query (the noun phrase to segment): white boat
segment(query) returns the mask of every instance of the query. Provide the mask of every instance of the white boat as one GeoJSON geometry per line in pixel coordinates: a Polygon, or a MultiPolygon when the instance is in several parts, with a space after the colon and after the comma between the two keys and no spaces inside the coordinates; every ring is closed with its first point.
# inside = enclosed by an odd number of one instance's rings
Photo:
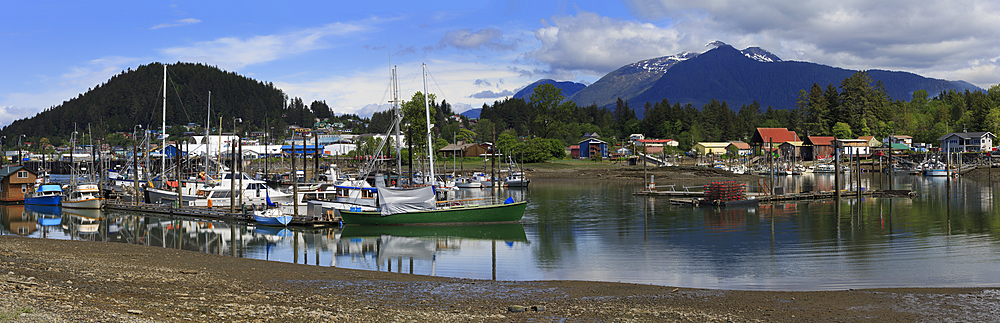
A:
{"type": "Polygon", "coordinates": [[[262,210],[254,210],[253,215],[256,223],[261,225],[274,226],[287,226],[292,220],[293,216],[291,215],[284,214],[280,208],[269,208],[262,210]]]}
{"type": "Polygon", "coordinates": [[[81,184],[70,188],[68,194],[64,196],[61,203],[62,207],[70,208],[89,209],[101,209],[104,205],[104,199],[100,195],[100,191],[97,184],[81,184]]]}
{"type": "Polygon", "coordinates": [[[527,187],[530,182],[530,179],[527,179],[522,172],[513,172],[508,176],[506,178],[503,184],[507,187],[527,187]]]}
{"type": "Polygon", "coordinates": [[[462,188],[483,188],[483,183],[473,178],[467,177],[460,177],[456,179],[456,186],[461,189],[462,188]]]}
{"type": "Polygon", "coordinates": [[[265,181],[253,179],[245,174],[237,173],[234,180],[233,174],[225,174],[218,185],[205,187],[199,190],[197,194],[199,198],[188,204],[189,206],[216,207],[229,207],[232,200],[238,205],[266,205],[268,201],[283,205],[291,203],[293,198],[292,194],[286,193],[275,189],[268,186],[265,181]],[[232,187],[236,188],[234,196],[232,187]]]}

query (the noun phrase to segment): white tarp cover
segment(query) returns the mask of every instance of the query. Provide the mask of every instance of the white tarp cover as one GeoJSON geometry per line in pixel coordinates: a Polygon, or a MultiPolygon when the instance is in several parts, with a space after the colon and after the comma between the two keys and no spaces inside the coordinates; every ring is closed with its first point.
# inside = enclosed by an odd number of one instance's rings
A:
{"type": "Polygon", "coordinates": [[[379,204],[382,216],[386,216],[396,214],[416,211],[429,210],[434,210],[436,207],[436,201],[433,187],[428,186],[412,189],[399,189],[379,188],[378,191],[379,204]]]}

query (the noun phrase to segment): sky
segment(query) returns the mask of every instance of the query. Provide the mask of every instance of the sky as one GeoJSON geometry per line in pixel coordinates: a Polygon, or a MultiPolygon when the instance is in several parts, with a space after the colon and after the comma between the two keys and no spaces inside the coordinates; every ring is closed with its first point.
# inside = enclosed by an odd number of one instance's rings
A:
{"type": "Polygon", "coordinates": [[[326,101],[335,113],[368,116],[387,107],[390,69],[396,65],[401,96],[404,100],[423,88],[420,65],[427,64],[428,91],[449,102],[459,112],[501,100],[536,80],[547,78],[591,84],[607,73],[635,61],[687,52],[705,52],[710,42],[721,41],[740,49],[757,45],[787,60],[806,61],[850,69],[880,69],[911,72],[934,78],[966,81],[985,89],[1000,83],[1000,1],[856,0],[822,1],[719,0],[533,1],[262,1],[9,1],[0,12],[0,127],[30,116],[78,95],[128,69],[155,62],[189,62],[206,64],[273,84],[292,97],[326,101]]]}

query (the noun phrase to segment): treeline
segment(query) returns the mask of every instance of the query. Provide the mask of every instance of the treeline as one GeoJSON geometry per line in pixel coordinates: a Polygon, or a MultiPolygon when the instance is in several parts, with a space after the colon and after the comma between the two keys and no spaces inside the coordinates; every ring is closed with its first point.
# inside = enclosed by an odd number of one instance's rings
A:
{"type": "MultiPolygon", "coordinates": [[[[335,116],[325,101],[315,101],[308,104],[300,98],[290,98],[270,82],[266,83],[207,65],[190,63],[176,63],[167,65],[167,98],[166,123],[172,136],[189,130],[201,134],[208,118],[213,132],[222,131],[228,133],[236,132],[273,131],[274,137],[284,137],[288,125],[311,127],[317,118],[343,123],[362,132],[366,130],[368,120],[354,115],[335,116]],[[211,112],[209,116],[209,91],[211,91],[211,112]],[[195,128],[178,127],[196,123],[195,128]]],[[[114,133],[131,133],[138,128],[159,130],[163,116],[163,65],[158,62],[123,71],[85,93],[44,110],[32,117],[18,120],[0,130],[0,136],[7,136],[2,145],[9,148],[17,144],[17,138],[23,135],[22,142],[49,143],[58,146],[67,143],[73,131],[78,131],[77,138],[84,142],[90,142],[88,137],[123,140],[123,136],[114,133]]]]}
{"type": "Polygon", "coordinates": [[[520,136],[556,139],[567,145],[578,143],[585,133],[598,132],[606,142],[622,141],[635,132],[651,138],[667,138],[679,140],[681,150],[688,150],[695,143],[703,141],[749,140],[757,127],[783,127],[794,131],[802,137],[810,135],[832,135],[842,139],[868,135],[883,138],[892,134],[912,135],[916,142],[936,143],[938,138],[949,132],[974,131],[1000,132],[1000,86],[993,86],[988,91],[942,92],[933,97],[923,90],[915,91],[909,101],[894,100],[887,95],[883,85],[872,80],[864,70],[843,80],[839,86],[828,84],[824,87],[818,84],[800,91],[797,107],[785,110],[761,107],[756,101],[734,109],[725,102],[713,100],[699,108],[689,104],[673,103],[666,101],[644,103],[645,114],[640,120],[628,102],[618,99],[614,108],[606,109],[593,105],[582,107],[563,99],[560,90],[548,84],[537,87],[529,100],[508,99],[483,106],[480,123],[486,120],[500,129],[508,129],[520,136]]]}

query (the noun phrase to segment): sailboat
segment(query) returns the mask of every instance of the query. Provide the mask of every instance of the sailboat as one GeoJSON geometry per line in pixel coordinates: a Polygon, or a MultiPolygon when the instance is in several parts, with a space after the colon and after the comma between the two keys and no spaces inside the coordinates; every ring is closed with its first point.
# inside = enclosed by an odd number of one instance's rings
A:
{"type": "MultiPolygon", "coordinates": [[[[509,223],[517,222],[522,218],[527,205],[526,201],[515,202],[512,198],[508,198],[503,204],[487,205],[468,205],[449,203],[454,205],[438,207],[436,199],[435,185],[416,188],[406,189],[400,189],[381,187],[377,188],[377,211],[341,210],[340,215],[345,225],[416,225],[439,224],[468,224],[509,223]]],[[[427,182],[431,182],[434,177],[433,145],[431,134],[432,129],[430,123],[429,100],[426,89],[426,64],[423,65],[425,110],[427,122],[427,132],[429,167],[429,174],[427,182]]]]}

